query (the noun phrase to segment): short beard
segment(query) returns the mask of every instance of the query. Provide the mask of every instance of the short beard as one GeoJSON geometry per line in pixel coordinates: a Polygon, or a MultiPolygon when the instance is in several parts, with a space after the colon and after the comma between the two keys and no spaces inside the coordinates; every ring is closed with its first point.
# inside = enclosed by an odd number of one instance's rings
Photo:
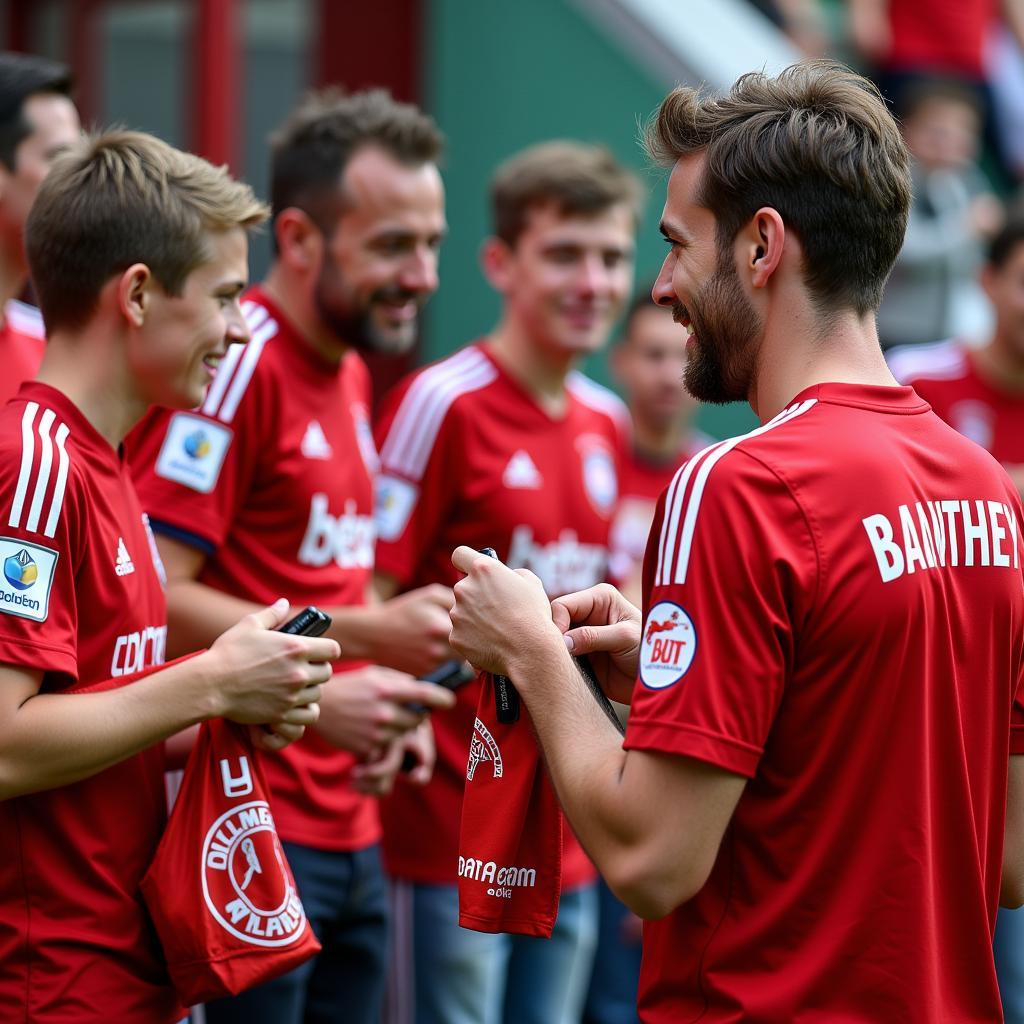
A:
{"type": "Polygon", "coordinates": [[[700,401],[715,404],[726,404],[748,398],[755,378],[763,331],[763,322],[744,293],[729,250],[720,249],[715,273],[692,299],[689,308],[677,302],[673,310],[677,319],[684,317],[690,321],[695,337],[690,346],[683,382],[690,394],[700,401]]]}
{"type": "Polygon", "coordinates": [[[418,323],[413,325],[408,337],[397,334],[382,334],[373,322],[371,313],[374,303],[382,299],[395,298],[411,298],[415,300],[417,296],[397,287],[383,288],[373,293],[364,307],[342,306],[335,297],[342,288],[340,274],[335,266],[325,263],[315,289],[314,301],[319,317],[342,343],[364,353],[377,353],[385,355],[402,355],[412,349],[416,341],[418,323]]]}

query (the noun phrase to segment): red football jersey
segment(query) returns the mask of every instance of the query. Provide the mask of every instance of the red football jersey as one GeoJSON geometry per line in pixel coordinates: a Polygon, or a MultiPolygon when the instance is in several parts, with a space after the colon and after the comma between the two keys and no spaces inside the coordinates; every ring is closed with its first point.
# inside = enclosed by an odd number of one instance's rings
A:
{"type": "Polygon", "coordinates": [[[0,408],[16,394],[22,382],[33,378],[38,371],[45,350],[45,332],[41,314],[37,308],[18,300],[11,300],[4,307],[3,323],[0,327],[0,364],[3,368],[3,375],[0,379],[0,408]]]}
{"type": "MultiPolygon", "coordinates": [[[[0,414],[0,474],[4,499],[0,540],[0,662],[44,671],[42,692],[60,692],[72,685],[100,682],[164,662],[166,607],[152,542],[130,480],[117,454],[66,396],[45,385],[28,381],[0,414]]],[[[162,743],[79,783],[0,802],[0,829],[5,849],[0,861],[0,1019],[75,1024],[84,1020],[114,1020],[140,1024],[181,1019],[153,928],[141,902],[139,884],[153,856],[166,821],[162,743]]]]}
{"type": "Polygon", "coordinates": [[[1024,395],[1001,391],[977,373],[970,348],[961,341],[953,339],[933,344],[899,347],[888,353],[889,366],[899,382],[912,386],[919,395],[929,403],[937,414],[958,431],[989,451],[1003,464],[1024,464],[1024,395]]]}
{"type": "Polygon", "coordinates": [[[645,928],[640,1010],[643,1021],[990,1021],[1002,1019],[991,946],[1000,881],[1010,707],[1021,673],[1024,624],[1019,498],[998,463],[939,420],[911,389],[822,383],[806,390],[778,417],[743,437],[715,444],[680,469],[659,507],[645,564],[644,632],[626,747],[695,757],[749,778],[707,884],[692,900],[645,928]]]}
{"type": "Polygon", "coordinates": [[[999,4],[994,0],[930,0],[925,5],[918,0],[891,0],[887,5],[891,32],[891,48],[884,60],[885,67],[894,71],[915,71],[934,74],[952,73],[979,79],[985,78],[984,57],[985,45],[999,15],[999,4]]]}
{"type": "MultiPolygon", "coordinates": [[[[409,588],[437,581],[452,586],[461,576],[450,563],[451,552],[460,544],[493,548],[505,563],[535,571],[552,597],[591,586],[606,579],[609,530],[617,499],[616,455],[627,415],[624,404],[610,392],[575,372],[568,379],[568,407],[562,419],[553,419],[492,359],[484,345],[474,344],[405,380],[386,398],[378,428],[382,466],[377,495],[378,538],[377,566],[409,588]]],[[[427,883],[455,884],[457,872],[460,811],[479,689],[478,682],[459,689],[456,708],[433,716],[438,758],[432,782],[425,789],[399,781],[391,798],[383,804],[388,869],[397,877],[427,883]]],[[[563,886],[574,887],[593,877],[593,868],[567,828],[563,862],[563,886]]]]}
{"type": "Polygon", "coordinates": [[[618,459],[620,497],[610,536],[610,575],[613,580],[626,581],[639,569],[643,559],[658,500],[683,462],[714,442],[712,438],[700,431],[695,430],[688,433],[685,444],[675,458],[654,460],[641,453],[631,444],[625,445],[618,459]]]}
{"type": "MultiPolygon", "coordinates": [[[[247,346],[233,346],[223,361],[200,409],[192,412],[152,411],[129,438],[129,455],[141,500],[157,529],[202,548],[208,553],[199,581],[216,589],[264,604],[282,596],[297,605],[360,605],[365,602],[373,571],[374,532],[372,510],[376,456],[369,419],[370,381],[364,364],[355,352],[348,352],[338,367],[323,360],[301,337],[259,288],[251,290],[243,307],[253,336],[247,346]]],[[[263,757],[278,831],[285,840],[324,850],[360,849],[378,841],[381,829],[375,800],[354,792],[349,783],[355,756],[332,747],[313,729],[280,753],[263,757]]],[[[337,670],[357,667],[352,663],[338,663],[337,670]]]]}

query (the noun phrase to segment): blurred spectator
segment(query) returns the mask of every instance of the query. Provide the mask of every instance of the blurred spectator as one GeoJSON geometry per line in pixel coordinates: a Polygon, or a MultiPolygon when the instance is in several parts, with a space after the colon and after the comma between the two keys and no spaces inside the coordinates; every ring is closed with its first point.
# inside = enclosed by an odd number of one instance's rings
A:
{"type": "Polygon", "coordinates": [[[78,138],[81,129],[77,112],[70,98],[71,78],[68,67],[36,56],[6,52],[0,54],[0,308],[3,312],[0,330],[0,363],[4,371],[0,383],[0,407],[17,391],[22,381],[34,377],[42,358],[44,342],[43,322],[37,308],[19,300],[28,285],[29,273],[23,243],[24,225],[37,190],[55,158],[78,138]]]}
{"type": "Polygon", "coordinates": [[[799,50],[807,57],[823,57],[829,45],[824,15],[817,0],[750,0],[750,3],[782,31],[799,50]]]}
{"type": "Polygon", "coordinates": [[[982,333],[989,325],[989,314],[976,280],[985,242],[1000,228],[1003,218],[1002,207],[976,163],[980,137],[982,112],[975,91],[952,79],[923,79],[905,91],[901,107],[904,135],[913,158],[914,197],[903,247],[889,279],[878,317],[879,333],[883,346],[927,342],[956,333],[982,333]]]}
{"type": "Polygon", "coordinates": [[[611,353],[611,366],[632,416],[633,436],[620,461],[620,503],[611,534],[611,575],[623,593],[638,607],[641,602],[641,567],[656,503],[683,461],[712,442],[711,438],[694,428],[693,421],[699,403],[683,387],[688,334],[672,317],[671,310],[655,305],[648,289],[638,294],[628,312],[621,339],[611,353]]]}

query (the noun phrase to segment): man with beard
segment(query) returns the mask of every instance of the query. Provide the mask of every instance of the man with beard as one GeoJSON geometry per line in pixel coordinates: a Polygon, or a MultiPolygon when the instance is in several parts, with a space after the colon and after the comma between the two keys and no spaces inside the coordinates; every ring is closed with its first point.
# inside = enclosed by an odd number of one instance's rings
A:
{"type": "Polygon", "coordinates": [[[449,692],[407,676],[431,669],[446,656],[450,591],[440,586],[420,589],[382,605],[369,598],[374,558],[373,487],[377,458],[369,422],[371,385],[357,349],[403,352],[415,341],[419,308],[437,286],[437,256],[445,230],[442,183],[436,165],[442,140],[432,120],[412,106],[398,104],[382,91],[347,96],[332,92],[311,97],[286,121],[272,142],[273,263],[263,284],[249,291],[243,306],[253,340],[228,351],[199,410],[187,413],[153,412],[132,438],[131,457],[143,504],[150,514],[168,576],[169,646],[178,653],[204,647],[221,627],[268,593],[281,593],[297,607],[313,603],[327,611],[347,662],[338,665],[317,728],[289,752],[264,760],[277,825],[322,952],[314,961],[250,993],[207,1007],[209,1022],[378,1022],[385,974],[387,903],[378,847],[380,828],[375,794],[387,789],[406,752],[415,756],[411,782],[425,784],[432,770],[433,747],[429,724],[409,707],[445,707],[453,701],[449,692]]]}
{"type": "Polygon", "coordinates": [[[718,403],[746,398],[763,423],[747,435],[713,445],[680,469],[659,504],[645,563],[643,615],[607,585],[549,602],[537,581],[460,546],[452,560],[467,576],[455,586],[452,644],[480,667],[510,676],[525,701],[567,816],[615,892],[646,919],[638,1013],[643,1021],[836,1020],[931,1022],[1002,1019],[990,941],[999,898],[1019,904],[1024,894],[1021,766],[1024,736],[1009,733],[1013,698],[1024,671],[1024,625],[1019,496],[998,462],[943,423],[910,388],[897,385],[882,357],[873,318],[887,273],[900,248],[910,197],[909,161],[899,132],[873,85],[838,64],[808,61],[778,75],[745,74],[724,97],[678,88],[662,104],[648,132],[648,149],[671,173],[661,227],[670,248],[653,293],[692,332],[685,382],[695,397],[718,403]],[[633,701],[624,743],[597,707],[568,652],[588,653],[610,697],[633,701]]]}
{"type": "MultiPolygon", "coordinates": [[[[535,570],[552,598],[606,579],[609,531],[617,500],[616,457],[628,416],[620,400],[573,369],[581,358],[602,348],[630,292],[640,186],[608,151],[570,141],[536,145],[512,157],[497,170],[491,188],[493,234],[482,246],[483,271],[502,299],[500,319],[489,335],[402,382],[385,401],[378,427],[382,462],[378,506],[378,579],[383,592],[455,580],[449,553],[458,542],[493,547],[506,563],[535,570]]],[[[402,995],[414,1003],[416,1024],[552,1024],[578,1020],[593,952],[596,909],[595,871],[570,830],[564,832],[561,909],[550,940],[461,930],[457,922],[458,827],[480,686],[461,689],[455,712],[437,718],[438,772],[425,791],[399,784],[385,806],[385,850],[401,914],[414,949],[395,966],[395,1022],[407,1022],[402,995]]]]}

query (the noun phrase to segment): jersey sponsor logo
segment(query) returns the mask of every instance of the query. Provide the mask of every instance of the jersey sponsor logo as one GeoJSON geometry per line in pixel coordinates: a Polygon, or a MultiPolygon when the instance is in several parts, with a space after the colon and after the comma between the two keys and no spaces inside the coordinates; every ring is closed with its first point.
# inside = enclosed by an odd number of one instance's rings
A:
{"type": "Polygon", "coordinates": [[[950,423],[957,431],[987,450],[991,450],[994,436],[995,422],[995,414],[993,409],[982,401],[966,400],[953,404],[949,411],[950,423]]]}
{"type": "Polygon", "coordinates": [[[1016,514],[1011,506],[1002,502],[978,499],[969,500],[943,499],[899,505],[895,524],[886,514],[878,513],[862,519],[883,583],[887,583],[916,572],[954,567],[998,567],[1020,569],[1020,538],[1016,514]]]}
{"type": "Polygon", "coordinates": [[[318,493],[312,496],[308,525],[297,556],[300,563],[319,568],[333,562],[342,569],[371,569],[374,563],[375,529],[373,516],[357,514],[355,500],[346,501],[343,515],[336,517],[329,512],[329,500],[326,494],[318,493]]]}
{"type": "Polygon", "coordinates": [[[155,465],[155,471],[158,476],[181,484],[201,493],[210,493],[216,484],[233,436],[230,428],[210,421],[191,413],[178,412],[171,418],[166,435],[155,465]]]}
{"type": "Polygon", "coordinates": [[[648,689],[665,689],[680,681],[690,668],[696,651],[697,637],[691,618],[683,608],[674,602],[662,601],[650,609],[645,623],[640,655],[640,679],[648,689]]]}
{"type": "Polygon", "coordinates": [[[520,524],[513,530],[507,564],[513,568],[528,568],[540,578],[549,596],[558,596],[587,588],[602,582],[606,575],[608,552],[605,546],[579,543],[577,533],[570,529],[562,529],[558,540],[545,544],[535,543],[532,527],[520,524]]]}
{"type": "Polygon", "coordinates": [[[584,489],[592,505],[599,514],[607,518],[613,511],[618,495],[618,484],[613,453],[604,438],[597,435],[581,435],[575,443],[582,459],[582,470],[584,489]]]}
{"type": "Polygon", "coordinates": [[[515,452],[510,459],[503,473],[502,482],[505,487],[511,489],[540,489],[543,485],[543,479],[529,453],[520,449],[515,452]]]}
{"type": "Polygon", "coordinates": [[[123,537],[119,537],[115,562],[115,573],[120,577],[126,576],[135,572],[135,567],[124,542],[123,537]]]}
{"type": "Polygon", "coordinates": [[[500,866],[494,861],[486,861],[471,857],[459,856],[459,876],[488,884],[487,895],[507,899],[512,898],[514,888],[532,888],[536,886],[537,869],[512,865],[500,866]]]}
{"type": "Polygon", "coordinates": [[[486,726],[479,718],[475,718],[466,775],[467,781],[473,781],[477,770],[482,763],[491,764],[492,778],[501,778],[503,774],[503,762],[499,746],[486,726]]]}
{"type": "Polygon", "coordinates": [[[284,947],[294,942],[302,935],[306,920],[304,909],[285,865],[284,856],[268,804],[261,799],[237,805],[220,816],[207,831],[202,851],[202,880],[204,900],[211,915],[230,934],[249,944],[264,947],[284,947]]]}
{"type": "Polygon", "coordinates": [[[147,626],[140,630],[120,635],[115,642],[111,665],[111,678],[138,672],[150,667],[163,664],[165,656],[167,625],[147,626]]]}
{"type": "Polygon", "coordinates": [[[377,535],[384,541],[395,541],[401,536],[405,529],[419,496],[419,488],[414,484],[396,477],[381,474],[376,480],[375,489],[375,519],[377,535]]]}
{"type": "Polygon", "coordinates": [[[49,601],[58,555],[57,551],[14,538],[0,538],[0,559],[3,565],[3,576],[0,580],[0,612],[41,622],[47,619],[49,601]]]}
{"type": "Polygon", "coordinates": [[[309,459],[322,460],[330,460],[333,456],[333,450],[328,441],[321,425],[318,420],[311,420],[307,425],[305,432],[300,445],[300,449],[303,456],[309,459]]]}

